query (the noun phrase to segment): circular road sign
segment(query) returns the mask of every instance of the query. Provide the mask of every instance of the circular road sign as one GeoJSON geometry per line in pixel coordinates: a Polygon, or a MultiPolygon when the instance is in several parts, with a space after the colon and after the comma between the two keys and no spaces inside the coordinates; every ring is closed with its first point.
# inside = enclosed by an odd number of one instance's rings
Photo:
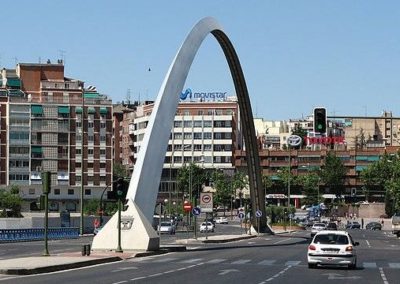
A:
{"type": "Polygon", "coordinates": [[[287,142],[290,146],[295,147],[300,145],[302,141],[301,137],[297,135],[291,135],[287,138],[287,142]]]}
{"type": "Polygon", "coordinates": [[[204,194],[202,197],[202,202],[205,203],[209,203],[211,200],[211,196],[207,194],[204,194]]]}
{"type": "Polygon", "coordinates": [[[200,215],[201,211],[201,208],[199,207],[194,207],[192,210],[192,214],[196,216],[200,215]]]}
{"type": "Polygon", "coordinates": [[[243,212],[239,212],[238,215],[239,218],[242,219],[246,216],[245,215],[243,212]]]}
{"type": "Polygon", "coordinates": [[[257,216],[255,217],[259,217],[258,218],[262,216],[262,211],[261,210],[257,210],[255,215],[257,216]]]}

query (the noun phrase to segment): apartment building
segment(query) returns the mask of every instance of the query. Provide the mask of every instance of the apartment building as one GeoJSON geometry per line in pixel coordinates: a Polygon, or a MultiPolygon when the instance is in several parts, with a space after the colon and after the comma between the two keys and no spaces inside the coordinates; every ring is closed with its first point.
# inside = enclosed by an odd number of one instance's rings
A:
{"type": "Polygon", "coordinates": [[[42,193],[41,171],[51,171],[51,192],[49,196],[50,211],[78,211],[82,190],[84,199],[99,199],[107,187],[111,185],[113,160],[112,155],[112,103],[107,97],[97,92],[94,87],[85,88],[83,81],[65,77],[63,61],[59,61],[55,64],[49,63],[45,64],[23,63],[18,64],[16,69],[3,69],[1,73],[0,101],[1,119],[1,140],[0,185],[7,186],[18,185],[20,189],[20,194],[24,201],[24,210],[34,210],[38,198],[42,193]]]}

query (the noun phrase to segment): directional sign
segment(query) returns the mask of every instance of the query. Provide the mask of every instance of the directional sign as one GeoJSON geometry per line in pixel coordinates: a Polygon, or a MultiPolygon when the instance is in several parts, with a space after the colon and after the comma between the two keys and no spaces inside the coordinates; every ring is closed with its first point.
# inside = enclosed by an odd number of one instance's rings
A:
{"type": "Polygon", "coordinates": [[[192,210],[192,214],[196,216],[200,215],[201,211],[201,208],[199,207],[194,207],[192,210]]]}
{"type": "Polygon", "coordinates": [[[262,215],[262,211],[261,210],[257,210],[255,214],[257,218],[260,218],[262,215]]]}
{"type": "Polygon", "coordinates": [[[245,215],[243,212],[239,212],[238,215],[239,218],[242,219],[246,216],[245,215]]]}
{"type": "Polygon", "coordinates": [[[201,211],[204,212],[208,213],[213,212],[213,197],[212,193],[206,193],[202,192],[201,194],[200,192],[200,203],[201,211]]]}

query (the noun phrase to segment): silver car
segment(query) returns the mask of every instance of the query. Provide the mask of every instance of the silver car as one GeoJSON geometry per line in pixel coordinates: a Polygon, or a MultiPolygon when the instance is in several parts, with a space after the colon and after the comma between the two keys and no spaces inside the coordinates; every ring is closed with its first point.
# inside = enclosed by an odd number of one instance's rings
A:
{"type": "Polygon", "coordinates": [[[311,229],[311,237],[312,237],[319,232],[326,229],[326,224],[324,223],[314,223],[311,229]]]}
{"type": "Polygon", "coordinates": [[[355,247],[359,245],[359,243],[354,241],[348,232],[344,231],[335,231],[325,230],[316,234],[308,248],[307,256],[309,268],[314,268],[318,265],[344,265],[351,269],[355,269],[357,264],[357,257],[355,247]]]}

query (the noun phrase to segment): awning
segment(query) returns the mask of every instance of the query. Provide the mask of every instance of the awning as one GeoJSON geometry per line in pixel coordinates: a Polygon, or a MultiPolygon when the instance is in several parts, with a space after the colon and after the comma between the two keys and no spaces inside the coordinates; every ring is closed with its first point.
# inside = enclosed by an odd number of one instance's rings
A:
{"type": "Polygon", "coordinates": [[[90,114],[94,114],[96,112],[94,107],[89,107],[88,110],[89,115],[90,114]]]}
{"type": "Polygon", "coordinates": [[[82,107],[75,107],[75,112],[78,113],[82,113],[82,107]]]}
{"type": "Polygon", "coordinates": [[[42,154],[42,147],[40,146],[32,146],[31,151],[33,153],[38,154],[42,154]]]}
{"type": "Polygon", "coordinates": [[[108,112],[107,108],[105,107],[100,107],[100,114],[107,114],[108,112]]]}
{"type": "Polygon", "coordinates": [[[59,106],[58,109],[58,113],[61,114],[69,114],[69,107],[67,106],[59,106]]]}
{"type": "Polygon", "coordinates": [[[43,114],[43,109],[42,105],[32,105],[31,108],[31,113],[34,114],[43,114]]]}
{"type": "Polygon", "coordinates": [[[84,99],[98,99],[100,98],[100,94],[98,93],[84,93],[84,99]]]}
{"type": "Polygon", "coordinates": [[[7,78],[7,86],[12,87],[21,87],[21,80],[18,78],[7,78]]]}

